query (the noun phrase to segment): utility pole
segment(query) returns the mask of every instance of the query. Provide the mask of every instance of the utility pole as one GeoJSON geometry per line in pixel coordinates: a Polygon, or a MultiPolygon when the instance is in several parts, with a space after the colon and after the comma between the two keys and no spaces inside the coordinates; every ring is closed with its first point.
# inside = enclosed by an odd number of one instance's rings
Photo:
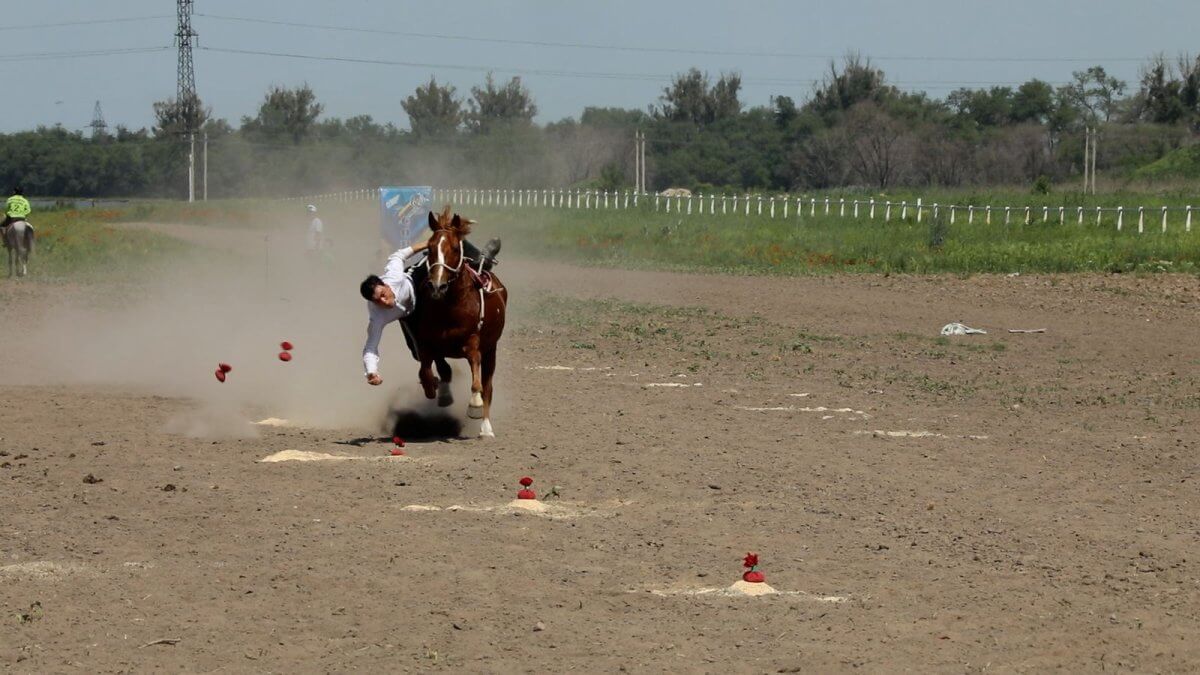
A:
{"type": "Polygon", "coordinates": [[[1092,132],[1091,150],[1092,152],[1090,176],[1092,181],[1091,190],[1094,196],[1096,193],[1096,170],[1098,151],[1098,127],[1093,127],[1092,132]]]}
{"type": "Polygon", "coordinates": [[[195,88],[195,79],[192,48],[194,39],[197,35],[190,25],[194,0],[177,0],[177,23],[176,42],[178,49],[177,88],[177,104],[181,106],[189,145],[189,202],[194,201],[195,191],[195,135],[198,125],[198,100],[195,88]]]}
{"type": "Polygon", "coordinates": [[[635,131],[635,144],[634,151],[635,173],[635,192],[640,191],[641,179],[640,138],[640,131],[635,131]]]}
{"type": "Polygon", "coordinates": [[[203,134],[203,200],[208,202],[208,138],[206,130],[203,134]]]}
{"type": "Polygon", "coordinates": [[[1083,170],[1084,194],[1087,195],[1089,188],[1090,153],[1091,128],[1088,125],[1085,129],[1085,142],[1084,153],[1083,170]]]}
{"type": "Polygon", "coordinates": [[[647,181],[646,176],[645,143],[645,132],[638,132],[638,145],[637,149],[639,160],[639,164],[641,168],[640,175],[640,181],[638,189],[640,193],[645,193],[647,181]]]}

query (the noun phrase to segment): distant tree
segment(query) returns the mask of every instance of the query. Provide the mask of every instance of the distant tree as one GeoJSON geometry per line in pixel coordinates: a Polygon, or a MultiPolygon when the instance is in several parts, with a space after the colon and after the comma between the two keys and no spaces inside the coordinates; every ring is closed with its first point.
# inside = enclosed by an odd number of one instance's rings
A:
{"type": "Polygon", "coordinates": [[[153,130],[155,137],[178,137],[199,130],[207,120],[211,113],[211,109],[205,108],[198,96],[180,101],[173,98],[155,102],[153,106],[155,118],[155,124],[153,130]]]}
{"type": "Polygon", "coordinates": [[[771,101],[774,119],[777,125],[781,129],[788,129],[797,119],[800,113],[793,99],[788,96],[781,95],[772,97],[771,101]]]}
{"type": "Polygon", "coordinates": [[[1038,79],[1032,79],[1019,86],[1011,99],[1010,117],[1014,123],[1021,123],[1032,122],[1044,124],[1050,120],[1055,111],[1054,89],[1050,84],[1038,79]]]}
{"type": "Polygon", "coordinates": [[[584,108],[580,118],[580,124],[586,126],[609,128],[633,128],[646,123],[646,113],[640,110],[608,107],[589,107],[584,108]]]}
{"type": "Polygon", "coordinates": [[[847,159],[849,152],[849,140],[843,127],[819,131],[797,145],[791,154],[790,158],[798,186],[820,189],[840,186],[846,184],[850,171],[847,159]]]}
{"type": "Polygon", "coordinates": [[[1124,81],[1108,75],[1102,66],[1094,66],[1084,71],[1077,71],[1072,74],[1073,82],[1064,89],[1069,101],[1079,108],[1088,120],[1095,122],[1108,122],[1117,110],[1126,85],[1124,81]]]}
{"type": "Polygon", "coordinates": [[[995,127],[1009,123],[1012,119],[1013,107],[1013,93],[1010,88],[997,86],[989,89],[975,89],[963,88],[952,92],[947,98],[948,105],[959,117],[969,120],[978,128],[995,127]]]}
{"type": "Polygon", "coordinates": [[[894,119],[874,103],[863,101],[850,110],[847,119],[847,128],[851,138],[849,160],[854,171],[863,181],[885,190],[895,182],[901,167],[901,139],[906,130],[894,119]]]}
{"type": "Polygon", "coordinates": [[[460,128],[464,121],[464,113],[461,100],[457,97],[455,86],[439,86],[435,78],[431,77],[430,81],[422,86],[418,86],[413,94],[403,100],[402,106],[409,118],[414,137],[426,139],[431,138],[441,139],[453,136],[460,128]]]}
{"type": "Polygon", "coordinates": [[[675,122],[687,122],[700,127],[738,115],[742,106],[739,99],[741,79],[739,74],[722,74],[715,84],[710,84],[709,76],[693,67],[688,72],[676,76],[669,87],[664,88],[660,104],[654,112],[657,118],[675,122]]]}
{"type": "Polygon", "coordinates": [[[490,72],[483,86],[472,87],[472,98],[468,101],[469,109],[465,117],[468,128],[476,134],[486,134],[498,127],[530,127],[537,112],[537,108],[528,89],[523,86],[519,77],[513,77],[503,86],[497,86],[490,72]]]}
{"type": "Polygon", "coordinates": [[[242,117],[242,130],[250,135],[273,141],[289,141],[297,145],[311,136],[316,128],[316,121],[324,107],[316,101],[316,96],[310,87],[306,84],[292,89],[277,86],[273,86],[265,96],[255,118],[242,117]]]}
{"type": "Polygon", "coordinates": [[[844,60],[840,71],[835,63],[830,62],[830,72],[827,78],[817,86],[813,96],[806,106],[828,119],[846,111],[858,104],[867,101],[882,104],[899,93],[895,88],[887,84],[884,72],[872,66],[869,59],[864,59],[857,54],[849,54],[844,60]]]}

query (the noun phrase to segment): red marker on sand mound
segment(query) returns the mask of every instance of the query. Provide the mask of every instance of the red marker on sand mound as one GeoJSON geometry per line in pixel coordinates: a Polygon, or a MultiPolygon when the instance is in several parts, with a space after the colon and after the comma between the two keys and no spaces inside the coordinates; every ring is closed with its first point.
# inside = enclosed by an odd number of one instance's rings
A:
{"type": "Polygon", "coordinates": [[[530,488],[533,482],[532,478],[527,476],[520,478],[519,483],[524,487],[517,493],[517,499],[522,500],[532,500],[536,499],[536,492],[530,488]]]}
{"type": "Polygon", "coordinates": [[[294,345],[289,341],[283,341],[280,345],[281,349],[285,351],[290,351],[294,349],[294,345]]]}
{"type": "Polygon", "coordinates": [[[225,363],[218,363],[218,369],[223,373],[227,373],[231,372],[232,368],[229,364],[225,363]]]}
{"type": "Polygon", "coordinates": [[[214,372],[214,374],[217,380],[222,383],[226,381],[226,372],[219,369],[214,372]]]}
{"type": "Polygon", "coordinates": [[[292,358],[291,352],[284,351],[280,352],[278,356],[279,360],[286,362],[290,361],[292,358]]]}
{"type": "Polygon", "coordinates": [[[758,555],[755,553],[747,553],[743,561],[743,566],[748,569],[743,575],[743,581],[750,583],[761,583],[765,582],[765,574],[757,570],[758,562],[758,555]]]}

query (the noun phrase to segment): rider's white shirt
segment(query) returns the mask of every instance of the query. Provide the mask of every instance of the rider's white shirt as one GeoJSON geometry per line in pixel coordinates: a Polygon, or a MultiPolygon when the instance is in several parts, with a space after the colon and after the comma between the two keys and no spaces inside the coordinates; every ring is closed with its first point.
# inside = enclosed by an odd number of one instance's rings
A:
{"type": "Polygon", "coordinates": [[[320,218],[314,217],[310,224],[307,239],[307,245],[309,250],[316,250],[319,246],[323,233],[323,223],[320,218]]]}
{"type": "Polygon", "coordinates": [[[381,279],[395,294],[395,307],[385,308],[367,300],[369,317],[366,343],[363,350],[363,364],[367,374],[378,373],[379,356],[378,349],[384,327],[389,323],[408,316],[415,307],[416,299],[411,276],[406,270],[406,261],[414,255],[411,247],[405,247],[395,252],[389,257],[381,279]]]}

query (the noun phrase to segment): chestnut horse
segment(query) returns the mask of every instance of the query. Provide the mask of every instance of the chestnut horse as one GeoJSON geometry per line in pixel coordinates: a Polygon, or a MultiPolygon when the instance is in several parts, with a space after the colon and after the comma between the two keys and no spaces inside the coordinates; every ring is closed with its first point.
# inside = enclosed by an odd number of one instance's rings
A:
{"type": "Polygon", "coordinates": [[[481,276],[464,256],[462,242],[469,233],[472,221],[453,215],[448,204],[440,215],[429,213],[429,226],[432,231],[425,263],[429,275],[418,289],[415,315],[411,325],[420,363],[419,379],[427,398],[433,399],[439,392],[439,379],[430,368],[436,360],[442,381],[440,403],[450,401],[447,385],[450,379],[449,368],[444,367],[446,358],[465,358],[470,365],[472,380],[468,417],[482,420],[479,437],[495,437],[490,418],[497,345],[504,328],[507,290],[494,274],[485,273],[481,276]]]}

